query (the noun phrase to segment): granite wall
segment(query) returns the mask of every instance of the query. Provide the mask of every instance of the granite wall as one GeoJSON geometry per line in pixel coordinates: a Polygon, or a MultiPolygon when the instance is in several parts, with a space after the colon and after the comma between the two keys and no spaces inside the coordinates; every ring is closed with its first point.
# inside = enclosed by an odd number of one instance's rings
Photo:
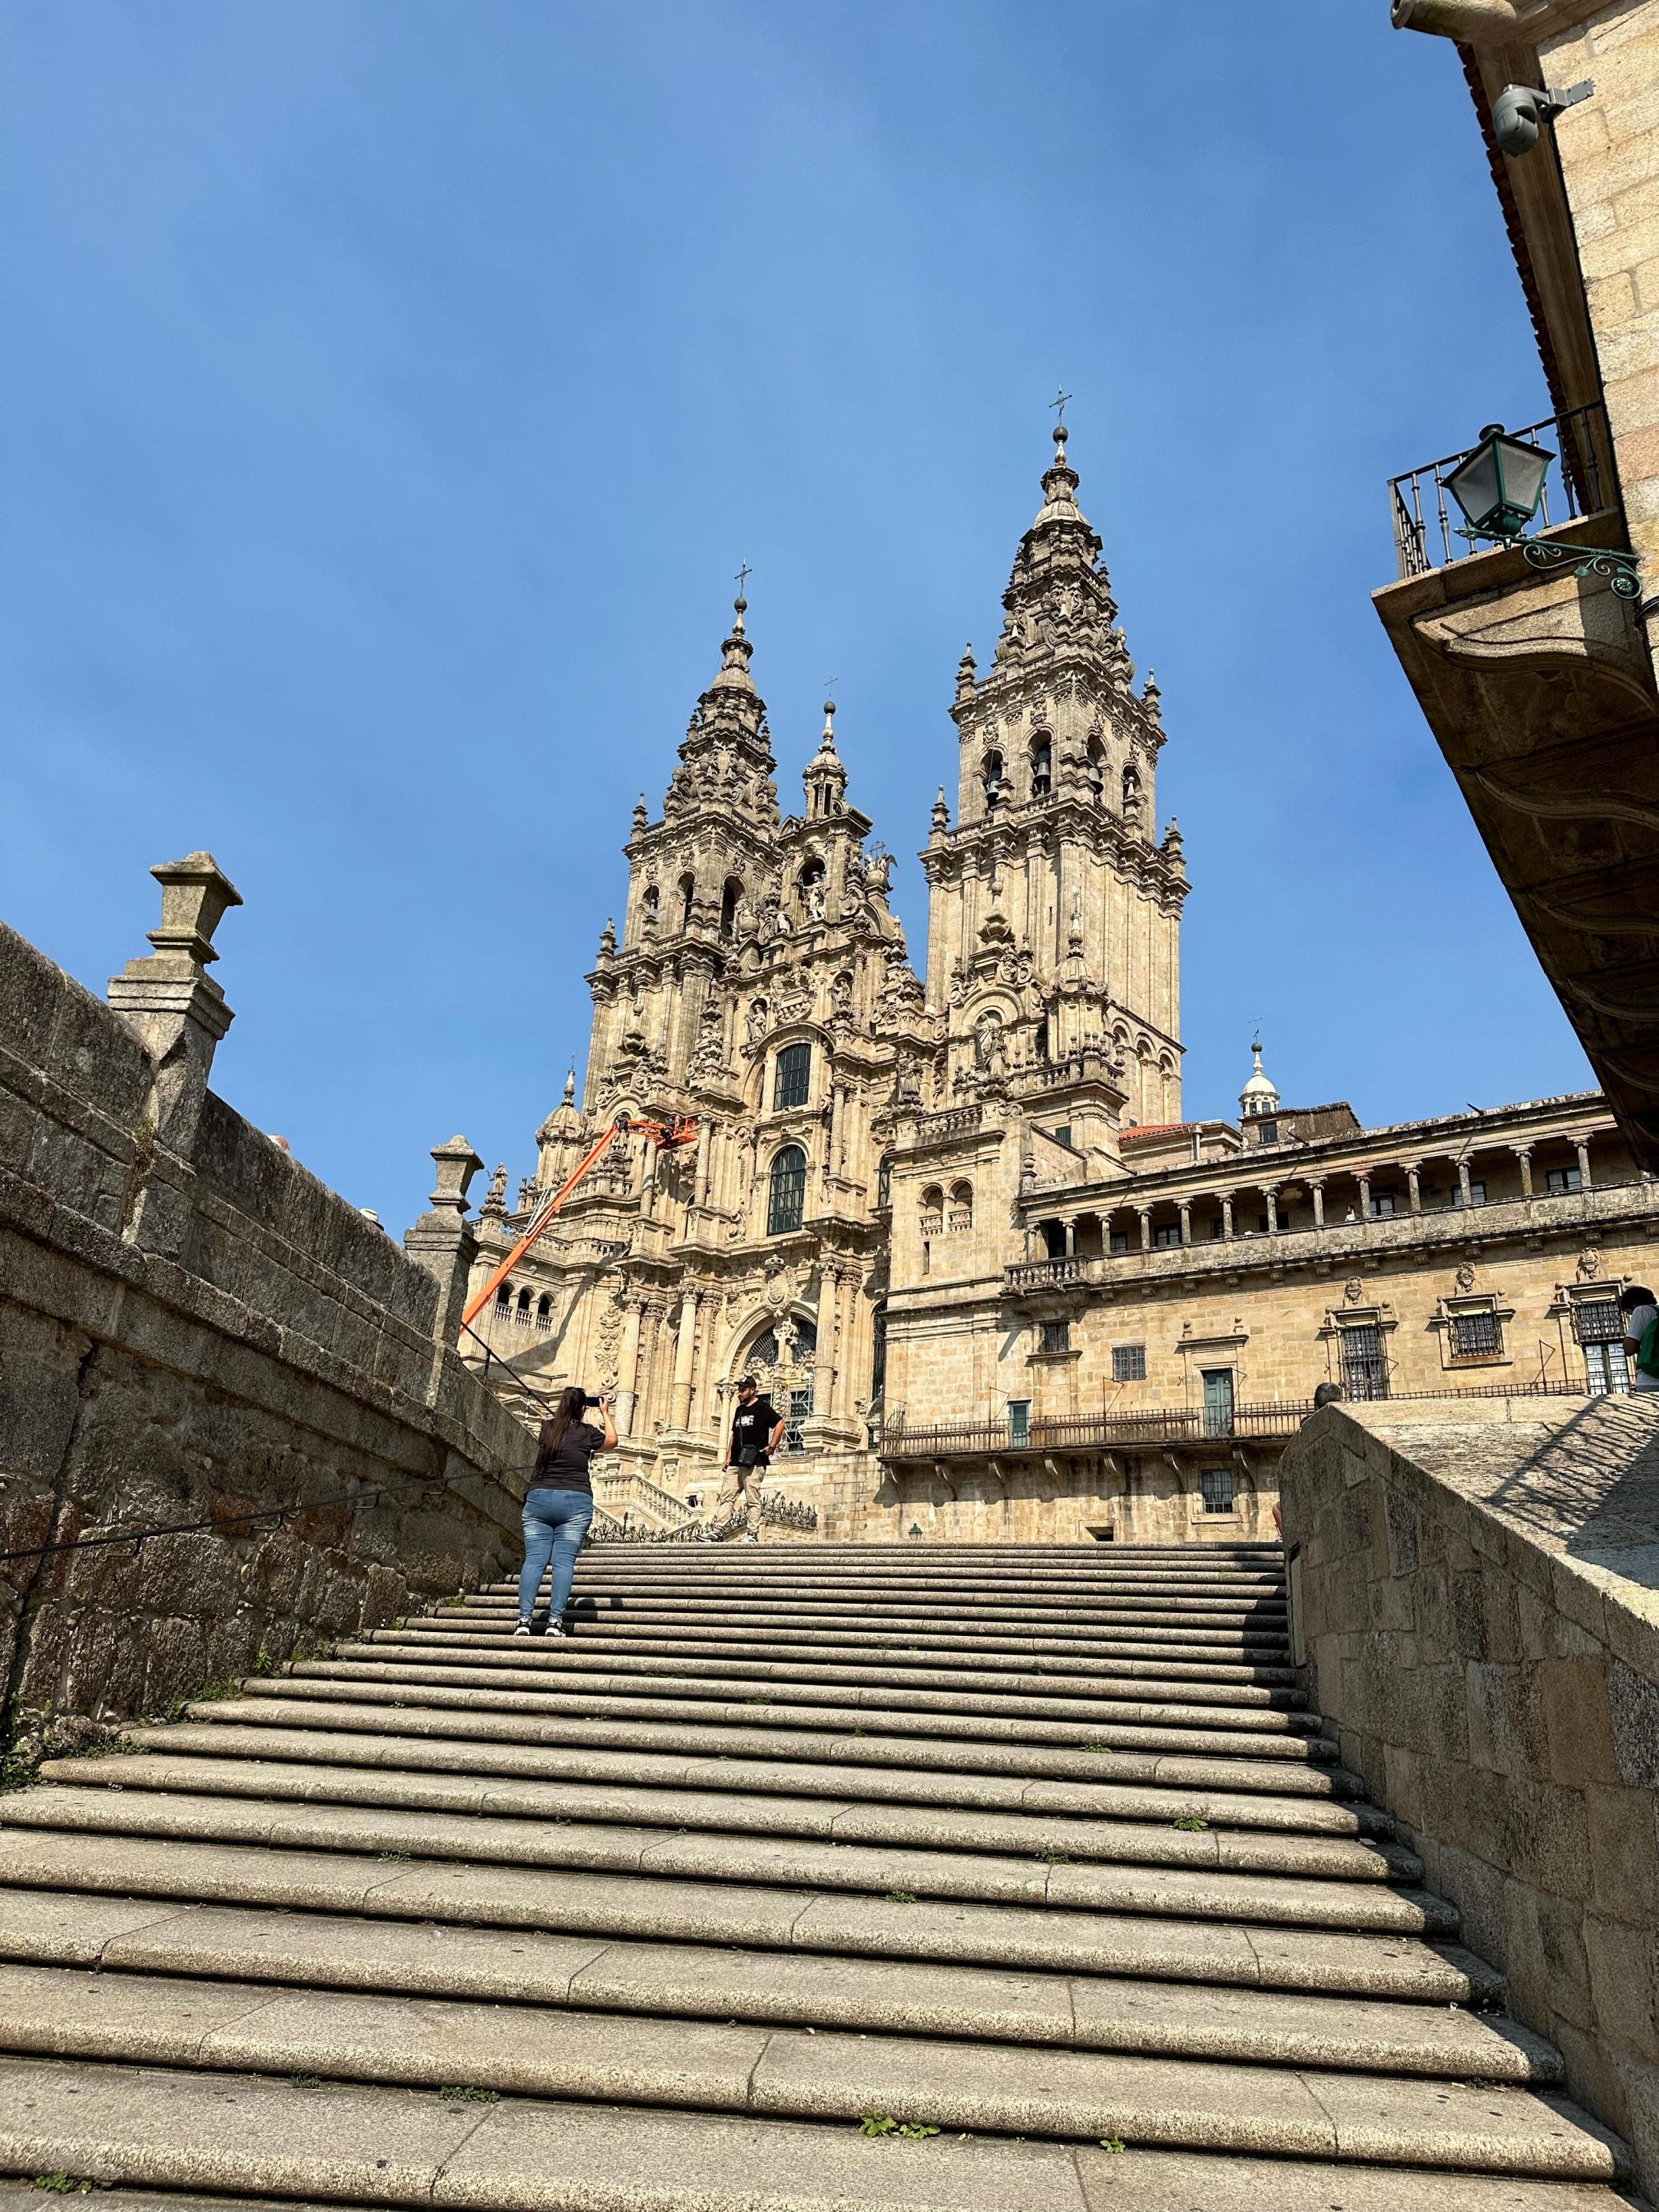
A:
{"type": "Polygon", "coordinates": [[[1458,1904],[1468,1945],[1506,1972],[1512,2010],[1563,2049],[1571,2093],[1632,2142],[1647,2194],[1659,2196],[1659,1398],[1607,1397],[1553,1411],[1537,1400],[1331,1406],[1313,1418],[1285,1451],[1279,1474],[1296,1636],[1331,1733],[1425,1860],[1428,1885],[1458,1904]]]}
{"type": "Polygon", "coordinates": [[[205,854],[166,870],[158,949],[112,984],[112,1011],[0,925],[0,1738],[27,1748],[48,1724],[71,1735],[289,1652],[296,1643],[380,1624],[514,1564],[531,1439],[450,1348],[471,1250],[465,1188],[477,1164],[462,1139],[438,1148],[439,1191],[404,1249],[205,1087],[214,1048],[231,1017],[207,971],[213,927],[236,895],[205,854]],[[112,1546],[77,1543],[91,1535],[258,1514],[280,1517],[112,1546]]]}

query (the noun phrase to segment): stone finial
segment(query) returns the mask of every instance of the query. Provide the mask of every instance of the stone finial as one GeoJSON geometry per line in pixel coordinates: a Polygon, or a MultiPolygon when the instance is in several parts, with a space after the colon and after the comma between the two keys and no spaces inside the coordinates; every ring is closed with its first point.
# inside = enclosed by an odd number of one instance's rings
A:
{"type": "Polygon", "coordinates": [[[491,1179],[487,1195],[480,1209],[481,1217],[499,1219],[505,1218],[507,1170],[505,1162],[499,1163],[491,1179]]]}
{"type": "Polygon", "coordinates": [[[465,1214],[468,1204],[467,1192],[473,1176],[483,1170],[484,1164],[465,1137],[458,1134],[446,1144],[432,1149],[431,1156],[437,1168],[437,1187],[430,1194],[429,1203],[434,1212],[452,1213],[459,1219],[465,1214]]]}
{"type": "Polygon", "coordinates": [[[1154,671],[1149,667],[1143,688],[1141,697],[1142,705],[1152,721],[1161,724],[1161,690],[1157,682],[1154,671]]]}
{"type": "Polygon", "coordinates": [[[976,665],[970,641],[965,647],[957,666],[956,697],[960,701],[971,696],[974,690],[976,673],[976,665]]]}
{"type": "Polygon", "coordinates": [[[599,964],[605,964],[615,959],[617,949],[617,939],[614,917],[608,916],[600,939],[598,957],[599,964]]]}
{"type": "Polygon", "coordinates": [[[241,896],[210,854],[201,850],[174,862],[155,866],[149,872],[162,886],[161,927],[147,933],[158,956],[183,957],[196,966],[204,966],[218,959],[211,940],[227,909],[243,903],[241,896]]]}
{"type": "Polygon", "coordinates": [[[646,794],[641,792],[634,807],[632,819],[632,834],[635,839],[644,834],[648,827],[649,817],[646,794]]]}
{"type": "Polygon", "coordinates": [[[574,1105],[576,1081],[576,1072],[574,1060],[565,1079],[562,1094],[562,1104],[574,1105]]]}
{"type": "Polygon", "coordinates": [[[949,807],[944,787],[940,786],[931,812],[931,825],[933,836],[942,836],[948,831],[950,820],[949,807]]]}
{"type": "Polygon", "coordinates": [[[1184,865],[1184,842],[1176,817],[1172,817],[1166,830],[1163,843],[1163,850],[1165,857],[1172,866],[1180,867],[1184,865]]]}

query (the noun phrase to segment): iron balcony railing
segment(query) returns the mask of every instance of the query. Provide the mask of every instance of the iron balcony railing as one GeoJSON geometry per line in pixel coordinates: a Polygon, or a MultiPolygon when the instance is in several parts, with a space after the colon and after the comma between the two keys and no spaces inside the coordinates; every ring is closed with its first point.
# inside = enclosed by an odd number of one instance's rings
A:
{"type": "MultiPolygon", "coordinates": [[[[1508,434],[1547,448],[1555,453],[1533,528],[1540,530],[1595,514],[1616,504],[1616,482],[1605,412],[1598,401],[1508,434]],[[1553,513],[1551,483],[1555,486],[1553,513]]],[[[1399,575],[1402,580],[1424,575],[1492,548],[1492,540],[1474,541],[1461,534],[1462,512],[1447,490],[1447,479],[1472,449],[1465,449],[1390,479],[1389,489],[1399,575]]]]}
{"type": "MultiPolygon", "coordinates": [[[[1030,1417],[1018,1401],[1005,1416],[975,1420],[911,1425],[900,1411],[886,1423],[879,1449],[884,1461],[984,1457],[1186,1443],[1229,1445],[1232,1443],[1288,1438],[1315,1410],[1310,1400],[1217,1407],[1149,1407],[1134,1413],[1030,1417]]],[[[1381,1388],[1347,1395],[1395,1402],[1462,1398],[1588,1398],[1591,1394],[1584,1385],[1545,1381],[1413,1392],[1392,1391],[1380,1377],[1381,1388]]]]}

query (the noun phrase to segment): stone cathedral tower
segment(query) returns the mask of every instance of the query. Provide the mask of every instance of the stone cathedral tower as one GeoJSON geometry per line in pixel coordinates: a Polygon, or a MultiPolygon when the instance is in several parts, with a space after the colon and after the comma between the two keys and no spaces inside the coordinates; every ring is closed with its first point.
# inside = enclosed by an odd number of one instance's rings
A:
{"type": "Polygon", "coordinates": [[[901,1376],[949,1342],[978,1394],[1005,1265],[1025,1253],[1013,1221],[1021,1189],[1053,1171],[1121,1174],[1120,1130],[1180,1116],[1178,934],[1186,883],[1177,831],[1154,839],[1157,769],[1164,737],[1152,679],[1139,690],[1060,427],[1038,515],[1018,548],[993,665],[982,679],[965,654],[951,709],[959,737],[957,826],[941,791],[923,861],[930,891],[927,987],[912,971],[870,819],[850,805],[830,708],[804,771],[801,811],[781,812],[772,743],[740,597],[718,672],[693,711],[658,819],[635,809],[622,935],[607,922],[592,971],[593,1025],[581,1103],[572,1083],[538,1133],[538,1167],[510,1212],[501,1168],[483,1211],[480,1280],[617,1112],[698,1118],[696,1152],[663,1156],[617,1146],[505,1286],[484,1327],[506,1389],[581,1379],[617,1388],[623,1456],[605,1503],[672,1525],[688,1492],[712,1487],[735,1378],[756,1369],[793,1425],[780,1479],[823,1504],[863,1501],[876,1481],[890,1345],[901,1376]]]}

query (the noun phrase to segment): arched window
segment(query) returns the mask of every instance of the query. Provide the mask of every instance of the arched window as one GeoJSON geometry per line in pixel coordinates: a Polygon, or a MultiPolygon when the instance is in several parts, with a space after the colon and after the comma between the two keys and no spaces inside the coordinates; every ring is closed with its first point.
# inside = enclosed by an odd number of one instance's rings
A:
{"type": "Polygon", "coordinates": [[[552,1317],[552,1297],[550,1292],[544,1292],[538,1302],[536,1310],[536,1327],[538,1332],[545,1332],[550,1328],[552,1317]]]}
{"type": "Polygon", "coordinates": [[[889,1155],[883,1158],[878,1165],[875,1201],[878,1209],[889,1208],[891,1201],[892,1158],[889,1155]]]}
{"type": "Polygon", "coordinates": [[[1091,738],[1088,744],[1085,764],[1085,775],[1091,797],[1097,803],[1103,801],[1105,756],[1103,748],[1098,738],[1091,738]]]}
{"type": "Polygon", "coordinates": [[[679,887],[681,903],[680,921],[682,928],[689,927],[692,915],[696,895],[695,878],[689,873],[681,878],[679,887]]]}
{"type": "Polygon", "coordinates": [[[784,1146],[775,1157],[770,1170],[767,1232],[770,1237],[788,1234],[799,1230],[803,1223],[807,1166],[805,1153],[799,1146],[791,1145],[784,1146]]]}
{"type": "Polygon", "coordinates": [[[514,1314],[514,1323],[517,1328],[526,1328],[531,1325],[532,1313],[532,1292],[528,1287],[524,1287],[519,1292],[514,1314]]]}
{"type": "Polygon", "coordinates": [[[658,925],[659,915],[659,890],[654,884],[646,888],[641,899],[641,927],[647,931],[654,931],[658,925]]]}
{"type": "Polygon", "coordinates": [[[985,756],[981,766],[981,780],[987,812],[994,811],[1005,795],[1005,766],[1002,754],[994,749],[985,756]]]}
{"type": "Polygon", "coordinates": [[[802,869],[797,880],[798,909],[803,920],[823,920],[826,909],[826,873],[823,861],[815,858],[808,861],[802,869]]]}
{"type": "Polygon", "coordinates": [[[495,1291],[495,1305],[497,1315],[505,1315],[512,1305],[512,1290],[509,1284],[504,1282],[495,1291]]]}
{"type": "Polygon", "coordinates": [[[928,1186],[921,1194],[920,1225],[921,1237],[927,1242],[943,1234],[945,1206],[944,1192],[939,1186],[928,1186]]]}
{"type": "Polygon", "coordinates": [[[730,878],[726,883],[723,891],[720,928],[721,939],[730,941],[735,936],[738,909],[743,896],[743,885],[737,878],[730,878]]]}
{"type": "Polygon", "coordinates": [[[1031,791],[1034,799],[1048,796],[1052,789],[1052,739],[1049,732],[1040,730],[1034,734],[1030,747],[1031,791]]]}
{"type": "Polygon", "coordinates": [[[1122,807],[1126,814],[1139,811],[1140,800],[1140,781],[1139,773],[1133,763],[1129,763],[1123,768],[1121,781],[1122,807]]]}
{"type": "Polygon", "coordinates": [[[775,1110],[806,1105],[810,1096],[811,1047],[808,1043],[799,1042],[783,1047],[777,1054],[774,1097],[775,1110]]]}
{"type": "Polygon", "coordinates": [[[971,1230],[973,1224],[974,1193],[971,1182],[963,1179],[951,1185],[946,1217],[946,1230],[953,1233],[971,1230]]]}

